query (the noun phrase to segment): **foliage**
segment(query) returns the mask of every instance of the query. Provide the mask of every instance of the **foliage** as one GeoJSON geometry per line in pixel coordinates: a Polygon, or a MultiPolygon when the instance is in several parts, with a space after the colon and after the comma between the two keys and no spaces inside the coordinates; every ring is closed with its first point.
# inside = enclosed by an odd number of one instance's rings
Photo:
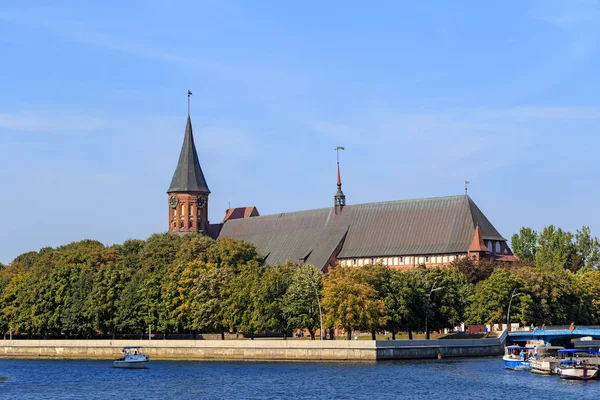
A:
{"type": "Polygon", "coordinates": [[[466,320],[468,324],[483,324],[502,323],[506,321],[509,304],[511,305],[510,312],[511,322],[519,321],[522,324],[526,324],[533,319],[533,301],[530,293],[531,289],[527,286],[526,281],[508,269],[497,268],[487,280],[479,282],[476,286],[474,293],[471,297],[466,313],[466,320]]]}
{"type": "Polygon", "coordinates": [[[368,275],[360,268],[345,267],[339,266],[325,277],[323,289],[323,306],[327,311],[327,326],[345,329],[349,340],[353,329],[363,329],[372,330],[384,325],[386,321],[385,306],[377,291],[367,281],[368,275]]]}
{"type": "Polygon", "coordinates": [[[311,265],[301,265],[295,267],[292,272],[290,283],[282,299],[282,303],[281,307],[283,315],[286,320],[286,327],[290,329],[300,329],[307,328],[312,339],[314,340],[315,331],[320,327],[320,316],[319,303],[323,285],[323,273],[311,265]]]}
{"type": "Polygon", "coordinates": [[[0,268],[0,332],[49,337],[92,337],[97,335],[142,334],[150,329],[164,334],[220,332],[238,332],[251,336],[264,333],[288,336],[292,330],[307,329],[313,339],[323,320],[324,328],[343,328],[349,337],[354,330],[399,332],[433,331],[456,326],[462,323],[504,323],[510,302],[511,321],[523,324],[600,324],[600,244],[585,225],[575,235],[550,225],[539,234],[525,227],[511,241],[523,264],[509,267],[482,260],[475,262],[467,258],[458,258],[447,268],[416,268],[400,271],[380,264],[358,267],[334,267],[327,276],[313,266],[288,263],[268,267],[251,243],[227,238],[216,241],[201,235],[156,234],[145,240],[131,240],[107,247],[96,241],[87,240],[20,255],[8,265],[0,268]]]}
{"type": "Polygon", "coordinates": [[[524,263],[533,263],[535,259],[538,239],[538,235],[536,231],[528,227],[521,227],[519,234],[514,234],[511,239],[511,247],[515,255],[524,263]]]}

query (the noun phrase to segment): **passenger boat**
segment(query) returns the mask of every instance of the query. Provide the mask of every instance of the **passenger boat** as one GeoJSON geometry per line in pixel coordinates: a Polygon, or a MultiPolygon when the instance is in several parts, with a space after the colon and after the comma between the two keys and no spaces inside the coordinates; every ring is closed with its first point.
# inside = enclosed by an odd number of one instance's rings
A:
{"type": "Polygon", "coordinates": [[[118,368],[141,369],[146,368],[147,365],[150,359],[148,355],[144,354],[142,346],[125,346],[122,350],[123,357],[118,359],[113,362],[113,367],[118,368]]]}
{"type": "Polygon", "coordinates": [[[536,374],[547,375],[556,374],[556,369],[561,361],[558,351],[565,348],[558,346],[552,346],[540,345],[535,347],[535,351],[532,358],[530,358],[531,372],[536,374]]]}
{"type": "Polygon", "coordinates": [[[560,378],[567,379],[587,380],[596,379],[598,376],[598,366],[590,363],[590,359],[593,358],[598,357],[599,353],[593,350],[568,349],[558,351],[564,358],[557,367],[556,371],[560,378]]]}
{"type": "Polygon", "coordinates": [[[505,354],[503,357],[504,367],[513,370],[531,370],[530,359],[530,355],[533,350],[534,352],[534,347],[525,347],[514,345],[512,346],[507,346],[505,349],[505,354]]]}

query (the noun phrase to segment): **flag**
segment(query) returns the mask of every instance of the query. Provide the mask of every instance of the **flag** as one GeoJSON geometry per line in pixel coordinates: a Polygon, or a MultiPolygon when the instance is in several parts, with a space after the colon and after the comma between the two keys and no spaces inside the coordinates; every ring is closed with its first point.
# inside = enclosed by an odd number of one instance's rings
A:
{"type": "Polygon", "coordinates": [[[337,150],[345,150],[345,148],[341,146],[338,146],[334,149],[337,150]]]}

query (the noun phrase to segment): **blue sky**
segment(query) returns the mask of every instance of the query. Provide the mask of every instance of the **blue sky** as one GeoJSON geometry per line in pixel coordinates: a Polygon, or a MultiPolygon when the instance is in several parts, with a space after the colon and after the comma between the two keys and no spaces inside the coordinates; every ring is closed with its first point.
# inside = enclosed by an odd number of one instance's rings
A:
{"type": "Polygon", "coordinates": [[[264,214],[331,206],[335,189],[335,146],[342,145],[342,186],[349,204],[461,194],[465,179],[471,182],[469,194],[507,239],[523,225],[539,229],[551,223],[573,231],[585,223],[600,235],[599,194],[600,94],[600,1],[508,1],[498,2],[396,1],[367,3],[358,1],[302,2],[157,1],[50,2],[32,1],[0,5],[0,188],[0,261],[7,263],[22,252],[88,238],[110,244],[167,230],[167,189],[177,161],[185,126],[187,88],[193,90],[192,119],[201,163],[210,188],[209,218],[218,223],[228,206],[254,205],[264,214]]]}

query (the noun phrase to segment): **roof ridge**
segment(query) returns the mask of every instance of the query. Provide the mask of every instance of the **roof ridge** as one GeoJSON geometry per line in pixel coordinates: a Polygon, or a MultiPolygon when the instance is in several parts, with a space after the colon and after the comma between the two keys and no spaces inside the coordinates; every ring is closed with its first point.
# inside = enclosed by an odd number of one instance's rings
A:
{"type": "MultiPolygon", "coordinates": [[[[423,198],[404,199],[398,200],[393,200],[373,202],[354,204],[344,206],[347,207],[354,208],[356,207],[370,205],[380,205],[396,203],[400,203],[422,201],[431,200],[454,199],[461,199],[465,197],[464,195],[455,195],[451,196],[443,196],[423,198]]],[[[305,210],[287,211],[277,213],[261,215],[261,217],[278,217],[283,215],[287,215],[296,213],[311,212],[322,211],[331,209],[331,207],[323,207],[321,208],[309,209],[305,210]]]]}

